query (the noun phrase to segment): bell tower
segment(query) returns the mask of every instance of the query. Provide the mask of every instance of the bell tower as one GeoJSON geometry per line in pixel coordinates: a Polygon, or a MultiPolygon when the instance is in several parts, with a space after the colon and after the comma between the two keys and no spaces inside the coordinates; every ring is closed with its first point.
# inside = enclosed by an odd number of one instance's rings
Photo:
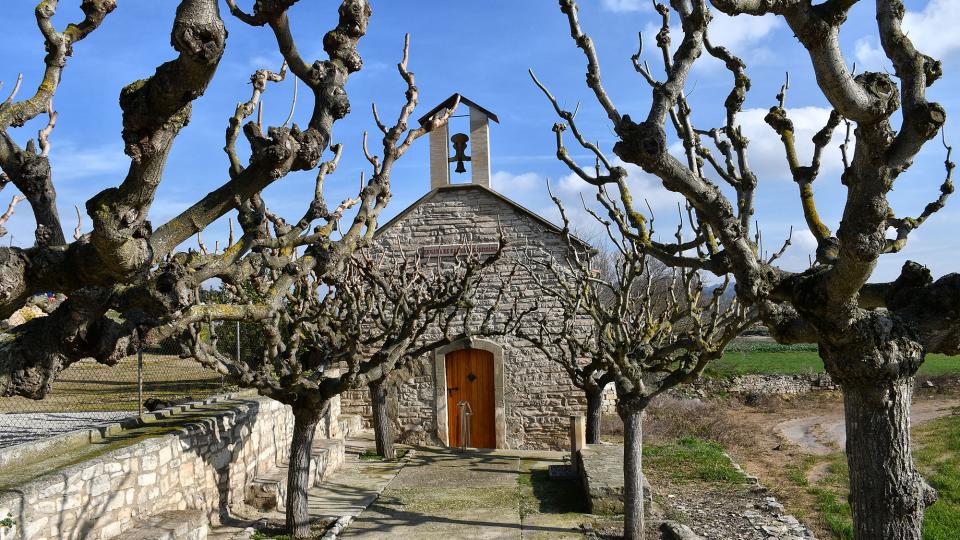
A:
{"type": "MultiPolygon", "coordinates": [[[[459,99],[459,109],[466,107],[469,111],[469,135],[465,133],[456,133],[451,136],[449,122],[430,131],[429,136],[429,144],[431,191],[451,184],[450,164],[456,164],[454,173],[461,174],[467,172],[466,163],[470,164],[471,182],[490,189],[490,159],[489,126],[490,120],[499,123],[497,116],[474,102],[459,94],[454,94],[418,120],[421,125],[427,125],[433,118],[446,112],[459,99]]],[[[467,115],[454,115],[458,117],[467,115]]]]}

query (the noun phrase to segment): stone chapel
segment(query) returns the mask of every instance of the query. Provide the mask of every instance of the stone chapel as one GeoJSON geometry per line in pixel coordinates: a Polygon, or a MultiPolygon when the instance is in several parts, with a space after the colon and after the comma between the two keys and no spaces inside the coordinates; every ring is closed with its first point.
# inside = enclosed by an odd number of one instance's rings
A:
{"type": "MultiPolygon", "coordinates": [[[[468,401],[472,410],[469,431],[469,446],[479,448],[539,449],[568,447],[569,415],[585,413],[584,393],[572,385],[566,371],[519,337],[507,336],[453,343],[424,358],[397,386],[395,406],[399,441],[459,447],[463,442],[458,402],[468,401]]],[[[374,239],[388,252],[424,258],[450,256],[463,247],[482,253],[495,251],[501,229],[508,242],[505,256],[484,279],[482,288],[499,288],[514,266],[513,258],[543,252],[565,261],[566,246],[556,225],[491,189],[490,122],[500,123],[496,115],[463,96],[455,94],[419,119],[422,125],[460,99],[458,110],[469,109],[469,135],[460,132],[451,136],[448,124],[429,132],[430,188],[425,195],[378,228],[374,239]],[[451,167],[454,163],[456,176],[465,173],[469,164],[471,182],[451,183],[451,167]]],[[[508,295],[521,309],[533,306],[537,295],[535,284],[521,275],[513,277],[508,295]]],[[[360,388],[342,396],[343,412],[360,414],[369,425],[371,413],[368,389],[360,388]]],[[[480,298],[495,298],[494,291],[481,291],[480,298]]]]}

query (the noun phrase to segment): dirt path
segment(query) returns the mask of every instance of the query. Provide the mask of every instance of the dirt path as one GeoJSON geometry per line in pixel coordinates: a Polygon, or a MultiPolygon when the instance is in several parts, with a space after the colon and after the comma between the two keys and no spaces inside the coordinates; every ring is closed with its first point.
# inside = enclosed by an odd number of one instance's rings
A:
{"type": "MultiPolygon", "coordinates": [[[[838,392],[822,392],[781,400],[774,400],[752,407],[731,404],[729,408],[721,408],[717,416],[736,416],[739,426],[745,429],[743,437],[728,441],[727,449],[749,474],[757,476],[789,511],[814,530],[818,538],[836,538],[822,512],[821,492],[812,488],[830,474],[830,469],[845,446],[845,435],[842,398],[838,392]]],[[[912,420],[914,426],[951,414],[953,408],[960,407],[960,396],[954,391],[947,393],[921,391],[914,401],[912,420]]]]}
{"type": "MultiPolygon", "coordinates": [[[[845,431],[842,404],[836,403],[837,410],[780,422],[773,427],[774,432],[780,435],[790,442],[798,445],[802,452],[820,455],[843,449],[845,445],[845,431]]],[[[916,426],[934,419],[949,415],[954,408],[960,407],[960,398],[933,398],[931,399],[919,399],[914,402],[911,419],[912,425],[916,426]]]]}

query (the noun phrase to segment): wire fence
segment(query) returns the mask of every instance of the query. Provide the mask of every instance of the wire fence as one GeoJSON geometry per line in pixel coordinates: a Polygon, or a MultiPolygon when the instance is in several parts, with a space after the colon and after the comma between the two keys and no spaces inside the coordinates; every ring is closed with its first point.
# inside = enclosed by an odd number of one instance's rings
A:
{"type": "MultiPolygon", "coordinates": [[[[75,363],[61,373],[44,399],[36,400],[20,397],[0,397],[0,448],[75,430],[99,426],[141,414],[146,411],[184,402],[198,400],[235,389],[231,381],[215,371],[203,366],[193,358],[179,358],[180,347],[175,343],[166,343],[159,347],[142,350],[137,354],[126,357],[114,366],[101,364],[92,359],[85,359],[75,363]]],[[[218,348],[225,353],[238,356],[246,352],[241,345],[244,341],[240,324],[226,323],[214,327],[218,348]]]]}

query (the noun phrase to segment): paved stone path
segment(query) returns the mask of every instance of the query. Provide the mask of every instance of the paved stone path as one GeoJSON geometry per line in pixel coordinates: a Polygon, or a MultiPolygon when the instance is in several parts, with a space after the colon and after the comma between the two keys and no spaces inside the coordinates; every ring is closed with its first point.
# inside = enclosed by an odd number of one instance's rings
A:
{"type": "Polygon", "coordinates": [[[575,513],[540,512],[542,506],[534,496],[538,487],[520,479],[534,468],[542,469],[552,463],[561,463],[563,454],[559,452],[488,451],[459,453],[452,450],[418,448],[414,455],[373,505],[350,524],[340,537],[346,540],[368,540],[388,538],[396,540],[511,539],[564,539],[583,538],[576,528],[583,516],[575,513]]]}

